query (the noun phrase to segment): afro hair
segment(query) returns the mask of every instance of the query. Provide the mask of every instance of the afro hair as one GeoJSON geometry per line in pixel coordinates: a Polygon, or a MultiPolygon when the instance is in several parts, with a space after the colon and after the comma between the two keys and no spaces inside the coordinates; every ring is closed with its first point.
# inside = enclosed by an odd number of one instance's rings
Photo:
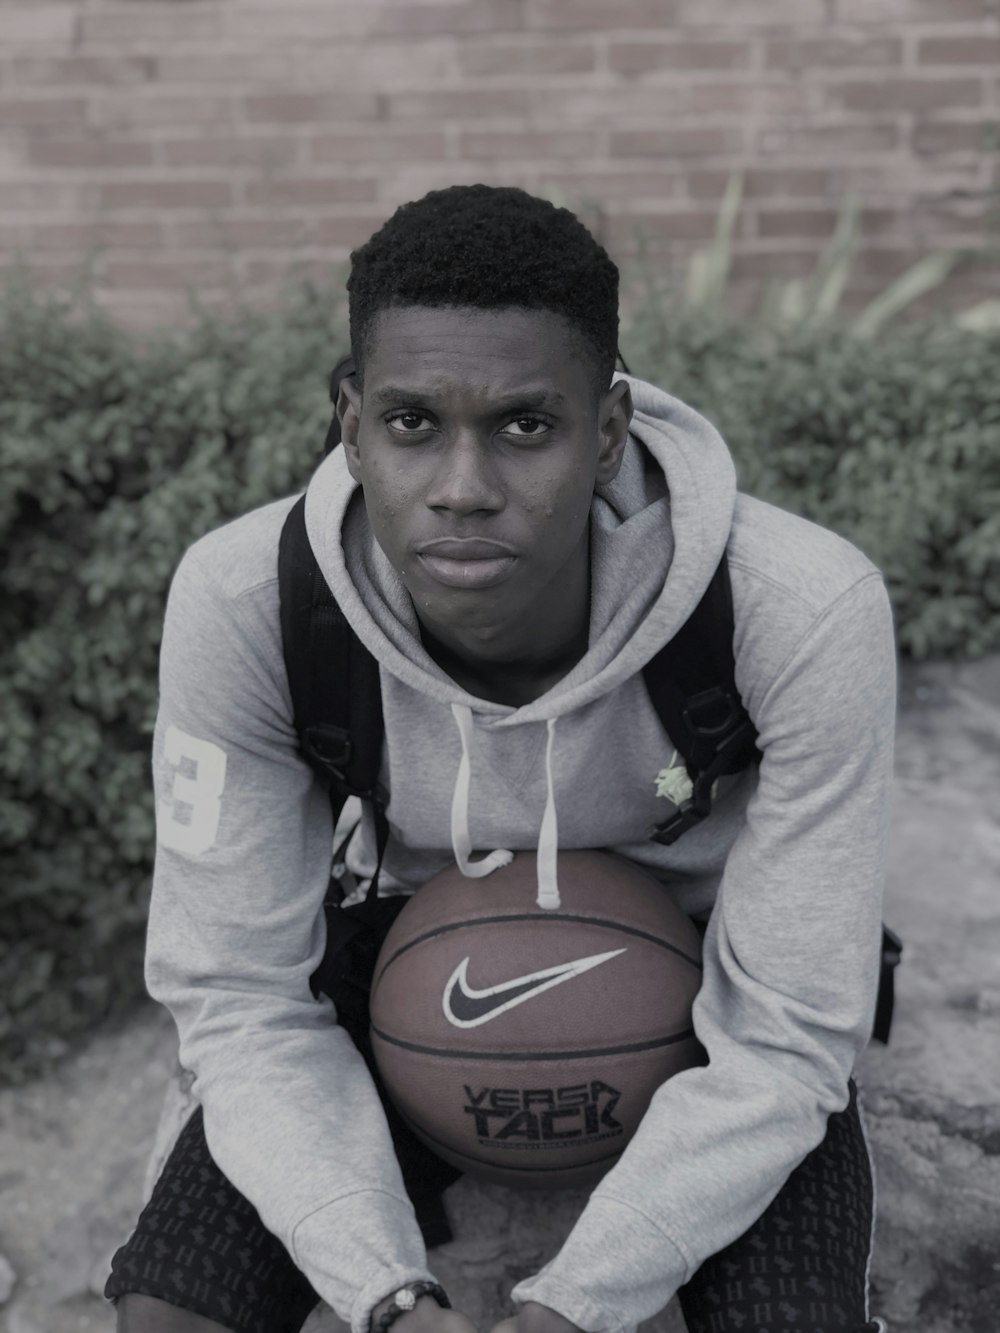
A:
{"type": "Polygon", "coordinates": [[[611,384],[617,350],[619,269],[574,213],[516,188],[473,184],[441,189],[400,207],[364,245],[352,253],[348,284],[351,342],[359,377],[363,379],[364,361],[378,314],[389,307],[411,306],[539,309],[560,314],[580,334],[598,395],[611,384]]]}

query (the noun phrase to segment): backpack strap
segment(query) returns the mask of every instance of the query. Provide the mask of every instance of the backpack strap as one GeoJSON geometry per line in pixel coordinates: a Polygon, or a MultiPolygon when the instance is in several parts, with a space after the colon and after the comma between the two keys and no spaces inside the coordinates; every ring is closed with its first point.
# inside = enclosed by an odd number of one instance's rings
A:
{"type": "Polygon", "coordinates": [[[739,772],[761,757],[756,745],[757,733],[736,689],[733,641],[734,623],[732,596],[727,560],[724,554],[700,602],[680,630],[643,668],[644,681],[656,712],[684,761],[693,784],[693,795],[655,829],[653,840],[669,845],[710,813],[713,785],[720,776],[739,772]]]}
{"type": "MultiPolygon", "coordinates": [[[[684,760],[694,785],[692,796],[654,831],[653,840],[669,845],[708,815],[711,809],[711,787],[719,776],[738,772],[760,759],[756,730],[742,703],[735,682],[733,601],[727,561],[724,554],[701,601],[674,639],[656,654],[643,670],[646,686],[659,718],[684,760]]],[[[894,1007],[894,973],[904,950],[899,937],[883,923],[880,973],[872,1039],[888,1044],[894,1007]]]]}
{"type": "Polygon", "coordinates": [[[384,726],[378,663],[353,632],[319,569],[306,533],[304,495],[296,502],[285,521],[279,544],[279,589],[283,647],[301,753],[329,791],[335,827],[348,796],[355,796],[373,805],[379,862],[367,896],[377,895],[377,880],[388,837],[385,794],[378,784],[384,726]]]}

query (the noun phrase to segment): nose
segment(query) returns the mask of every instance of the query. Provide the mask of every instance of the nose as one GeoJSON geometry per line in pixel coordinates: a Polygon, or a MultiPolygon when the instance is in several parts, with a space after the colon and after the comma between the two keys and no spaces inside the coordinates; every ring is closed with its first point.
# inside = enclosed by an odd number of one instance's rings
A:
{"type": "Polygon", "coordinates": [[[489,455],[489,444],[470,434],[463,434],[456,437],[450,448],[443,451],[426,498],[429,507],[459,514],[470,514],[478,511],[497,512],[504,508],[505,497],[489,455]]]}

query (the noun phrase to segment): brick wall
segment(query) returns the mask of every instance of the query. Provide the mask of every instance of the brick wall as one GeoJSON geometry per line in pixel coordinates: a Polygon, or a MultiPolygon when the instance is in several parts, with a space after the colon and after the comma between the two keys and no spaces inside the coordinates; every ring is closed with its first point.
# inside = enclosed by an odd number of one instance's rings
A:
{"type": "MultiPolygon", "coordinates": [[[[710,236],[726,179],[735,168],[746,172],[735,274],[746,299],[768,275],[809,272],[849,190],[861,197],[864,242],[851,295],[856,303],[923,252],[945,245],[975,246],[1000,236],[990,214],[1000,175],[1000,0],[394,0],[0,0],[0,254],[28,262],[44,280],[63,284],[89,262],[101,301],[135,325],[181,317],[187,288],[209,301],[272,289],[291,265],[323,268],[363,240],[399,202],[448,183],[479,180],[523,185],[577,206],[619,258],[635,250],[640,235],[658,267],[682,269],[685,255],[710,236]]],[[[1000,291],[997,268],[968,267],[951,291],[958,304],[1000,291]]]]}

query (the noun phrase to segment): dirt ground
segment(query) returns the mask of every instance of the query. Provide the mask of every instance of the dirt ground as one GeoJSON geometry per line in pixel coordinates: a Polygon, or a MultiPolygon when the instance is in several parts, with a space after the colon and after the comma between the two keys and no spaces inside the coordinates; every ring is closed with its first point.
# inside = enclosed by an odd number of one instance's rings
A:
{"type": "MultiPolygon", "coordinates": [[[[1000,657],[974,665],[913,667],[904,673],[901,697],[893,855],[884,915],[906,942],[892,1043],[866,1051],[858,1070],[878,1172],[878,1240],[872,1275],[872,1307],[898,1333],[997,1333],[1000,1328],[1000,827],[1000,657]]],[[[100,1296],[109,1255],[126,1234],[137,1211],[167,1081],[176,1062],[172,1025],[163,1013],[147,1003],[126,1022],[104,1029],[41,1081],[0,1094],[0,1328],[9,1333],[108,1333],[115,1321],[100,1296]]],[[[552,1254],[581,1204],[581,1196],[523,1195],[462,1181],[447,1196],[458,1240],[432,1254],[432,1265],[459,1305],[484,1324],[503,1311],[510,1285],[552,1254]]],[[[646,1327],[656,1333],[682,1333],[683,1323],[673,1304],[646,1327]]],[[[339,1326],[322,1313],[309,1322],[311,1333],[339,1326]]]]}

